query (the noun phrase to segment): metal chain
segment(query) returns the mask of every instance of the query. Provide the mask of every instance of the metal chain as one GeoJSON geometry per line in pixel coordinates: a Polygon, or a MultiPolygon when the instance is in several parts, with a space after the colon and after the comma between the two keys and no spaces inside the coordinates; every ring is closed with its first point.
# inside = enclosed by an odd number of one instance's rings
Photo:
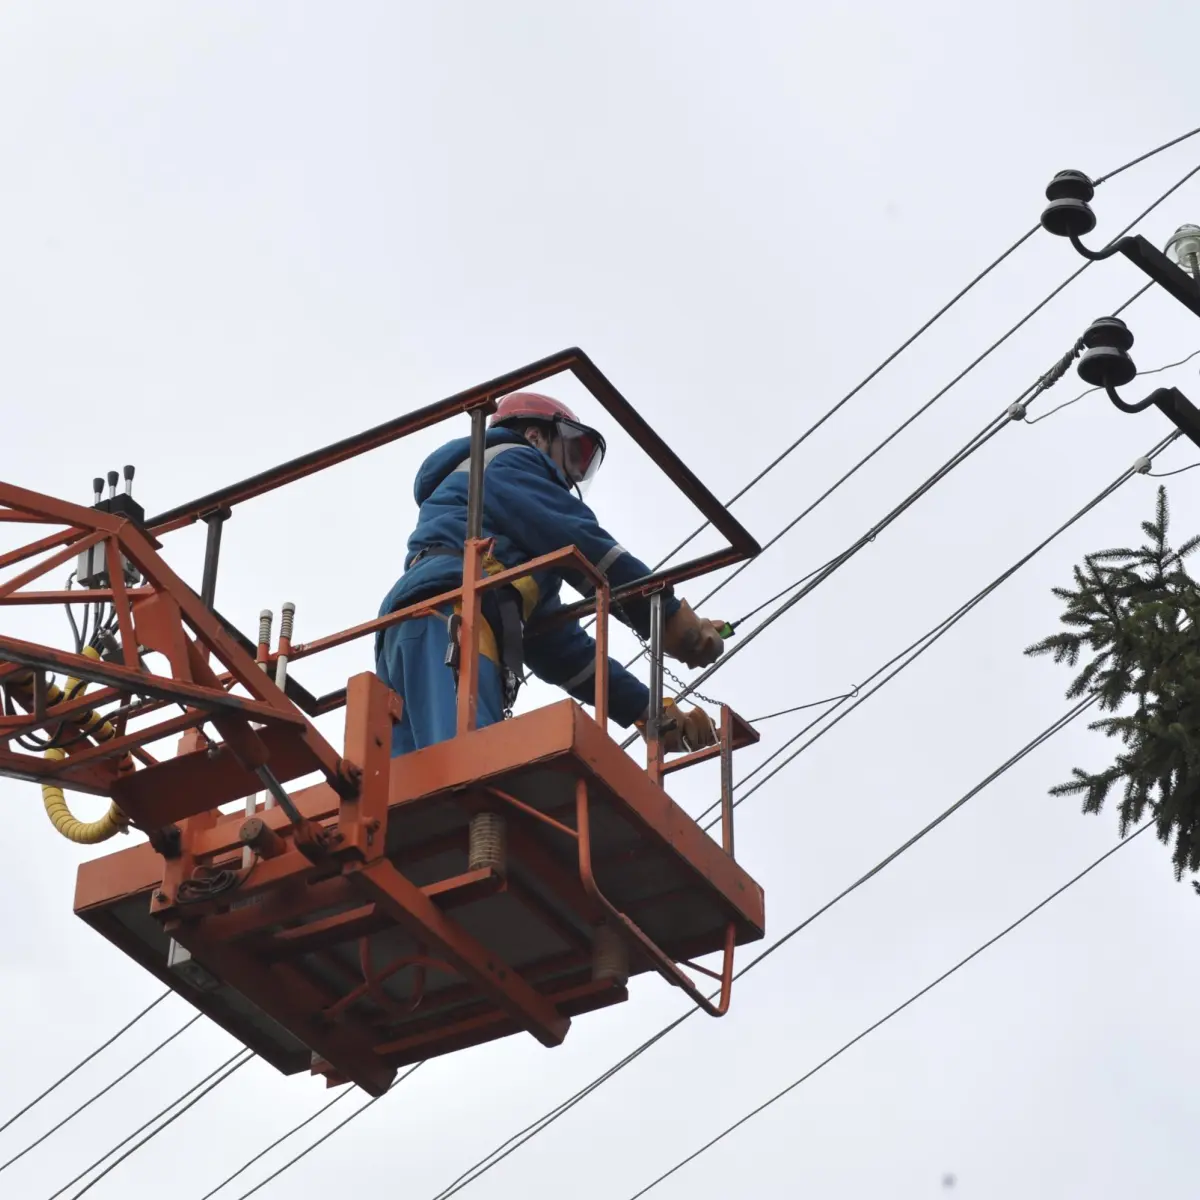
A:
{"type": "MultiPolygon", "coordinates": [[[[619,601],[613,600],[612,605],[614,613],[619,612],[624,615],[628,627],[636,638],[648,660],[652,660],[652,650],[647,640],[638,633],[626,609],[623,608],[619,601]]],[[[664,660],[665,656],[660,654],[658,664],[664,675],[681,691],[688,687],[687,682],[681,678],[666,665],[664,660]]],[[[695,697],[702,702],[720,708],[724,706],[724,702],[693,689],[689,694],[695,697]]]]}

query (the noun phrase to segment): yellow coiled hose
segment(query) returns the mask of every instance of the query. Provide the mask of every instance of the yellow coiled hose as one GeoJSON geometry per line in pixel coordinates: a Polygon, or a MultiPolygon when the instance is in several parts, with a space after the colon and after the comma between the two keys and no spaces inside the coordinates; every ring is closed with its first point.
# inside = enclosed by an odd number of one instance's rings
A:
{"type": "MultiPolygon", "coordinates": [[[[69,809],[62,787],[48,782],[41,785],[45,811],[55,829],[64,837],[77,844],[92,845],[106,841],[119,833],[127,832],[129,820],[114,802],[102,818],[87,823],[75,817],[69,809]]],[[[83,712],[76,718],[80,729],[101,742],[113,737],[117,731],[111,722],[96,712],[83,712]]],[[[75,698],[79,694],[80,680],[68,678],[65,693],[51,682],[47,690],[47,705],[52,706],[62,701],[75,698]]],[[[44,758],[59,762],[67,757],[66,751],[53,747],[46,750],[44,758]]],[[[84,647],[83,655],[92,659],[99,659],[101,653],[92,646],[84,647]]],[[[24,679],[13,682],[23,683],[24,679]]]]}

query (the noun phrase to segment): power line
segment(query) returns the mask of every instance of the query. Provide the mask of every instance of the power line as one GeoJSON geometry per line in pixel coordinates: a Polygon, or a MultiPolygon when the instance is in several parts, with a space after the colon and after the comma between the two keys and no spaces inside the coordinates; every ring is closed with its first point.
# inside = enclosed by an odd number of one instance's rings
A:
{"type": "Polygon", "coordinates": [[[227,1061],[228,1068],[221,1076],[209,1083],[177,1111],[159,1126],[127,1150],[77,1192],[70,1200],[78,1200],[119,1165],[169,1126],[208,1094],[254,1058],[254,1051],[246,1050],[237,1053],[227,1061]],[[235,1062],[239,1054],[244,1056],[235,1062]]]}
{"type": "MultiPolygon", "coordinates": [[[[760,634],[818,586],[881,532],[938,482],[1009,424],[1023,419],[1029,403],[1063,376],[1076,355],[1083,349],[1081,339],[1050,370],[974,437],[903,501],[849,547],[821,568],[803,577],[808,583],[782,604],[719,660],[676,693],[675,699],[680,700],[693,693],[703,697],[696,689],[744,649],[760,634]]],[[[1153,285],[1148,282],[1114,311],[1118,313],[1127,308],[1153,285]]],[[[621,744],[624,750],[638,738],[635,732],[621,744]]],[[[1190,174],[1200,172],[1199,165],[1190,174]]]]}
{"type": "MultiPolygon", "coordinates": [[[[807,741],[774,770],[733,802],[735,808],[785,766],[914,662],[962,619],[1062,534],[1094,509],[1138,473],[1135,467],[1130,467],[1040,542],[950,614],[885,663],[844,696],[816,703],[833,703],[834,707],[821,714],[798,731],[743,777],[738,786],[743,786],[806,734],[831,715],[843,703],[850,700],[856,701],[807,741]],[[863,688],[894,667],[877,685],[861,695],[863,688]]],[[[1144,456],[1151,461],[1180,436],[1179,431],[1172,431],[1144,456]]],[[[720,805],[717,800],[695,819],[700,822],[720,805]]]]}
{"type": "MultiPolygon", "coordinates": [[[[1044,743],[1076,719],[1096,701],[1091,697],[1077,703],[936,817],[831,899],[772,943],[734,974],[734,979],[741,978],[783,947],[809,926],[885,869],[970,801],[1044,743]]],[[[700,1010],[691,1008],[664,1027],[587,1085],[517,1134],[511,1137],[475,1164],[439,1193],[433,1200],[445,1200],[473,1182],[528,1142],[700,1010]]]]}
{"type": "MultiPolygon", "coordinates": [[[[1039,231],[1040,226],[1036,225],[1023,234],[947,302],[795,440],[726,502],[727,509],[758,484],[848,402],[926,332],[960,300],[1026,242],[1039,231]]],[[[658,570],[705,530],[709,523],[705,522],[663,557],[652,570],[658,570]]]]}
{"type": "MultiPolygon", "coordinates": [[[[1025,421],[1028,405],[1062,378],[1070,364],[1083,348],[1080,339],[1052,368],[1021,393],[1017,400],[970,441],[912,495],[857,542],[820,568],[810,572],[781,591],[773,600],[808,580],[813,581],[757,627],[726,655],[690,684],[684,684],[676,694],[677,701],[691,694],[757,634],[810,592],[880,532],[926,491],[1013,420],[1025,421]]],[[[898,427],[764,545],[764,553],[815,509],[964,375],[965,371],[898,427]]],[[[1187,180],[1200,171],[1198,165],[1157,199],[1116,236],[1122,236],[1187,180]]],[[[697,602],[703,605],[758,558],[743,563],[697,602]]],[[[1090,265],[1090,259],[1015,326],[1010,334],[1090,265]]],[[[1147,282],[1115,310],[1113,316],[1121,313],[1154,285],[1147,282]]],[[[647,652],[644,648],[624,665],[628,668],[647,652]]],[[[769,600],[755,607],[742,621],[768,605],[769,600]]],[[[637,739],[634,733],[621,746],[626,749],[637,739]]],[[[997,342],[972,367],[1001,343],[997,342]]],[[[683,682],[672,674],[677,683],[683,682]]]]}
{"type": "Polygon", "coordinates": [[[1187,466],[1173,470],[1159,473],[1149,472],[1147,474],[1154,478],[1161,478],[1176,475],[1195,468],[1200,465],[1200,463],[1194,463],[1187,466]]]}
{"type": "Polygon", "coordinates": [[[145,1130],[200,1088],[236,1059],[243,1052],[239,1051],[206,1075],[180,1096],[176,1098],[110,1149],[47,1199],[55,1200],[125,1146],[145,1130]]]}
{"type": "Polygon", "coordinates": [[[1132,167],[1141,163],[1169,148],[1191,138],[1200,132],[1200,128],[1196,128],[1167,142],[1113,170],[1093,181],[1093,185],[1097,186],[1111,179],[1132,167]]]}
{"type": "Polygon", "coordinates": [[[904,1001],[769,1099],[751,1111],[633,1195],[629,1200],[637,1200],[746,1123],[786,1096],[850,1049],[928,993],[1027,921],[1125,846],[1153,826],[1153,821],[1148,821],[1128,837],[1119,842],[1013,922],[904,1001]]]}
{"type": "Polygon", "coordinates": [[[844,694],[802,704],[753,718],[748,722],[753,726],[769,720],[803,711],[826,704],[833,704],[857,696],[858,692],[857,686],[850,692],[844,694]]]}
{"type": "Polygon", "coordinates": [[[35,1140],[7,1161],[0,1165],[0,1172],[6,1170],[63,1127],[143,1065],[200,1019],[203,1014],[198,1013],[178,1029],[161,1041],[145,1055],[108,1084],[35,1140]]]}
{"type": "MultiPolygon", "coordinates": [[[[961,372],[893,430],[828,488],[763,545],[762,552],[770,548],[821,505],[898,436],[943,397],[959,382],[1022,327],[1085,269],[1081,267],[1071,275],[961,372]]],[[[743,562],[697,602],[697,607],[707,602],[757,560],[750,559],[743,562]]],[[[1027,396],[1028,390],[1022,395],[1024,403],[1029,403],[1039,392],[1027,396]]]]}
{"type": "Polygon", "coordinates": [[[44,1099],[112,1044],[152,1011],[155,1007],[172,994],[170,988],[160,995],[100,1045],[83,1058],[42,1092],[27,1103],[0,1125],[0,1134],[16,1121],[44,1099]]]}
{"type": "MultiPolygon", "coordinates": [[[[1013,421],[1007,411],[987,425],[901,502],[845,550],[817,572],[807,577],[809,581],[780,605],[718,660],[676,694],[677,700],[692,694],[714,674],[745,649],[760,635],[846,563],[947,475],[1013,421]]],[[[622,748],[628,748],[639,735],[635,732],[622,743],[622,748]]]]}
{"type": "MultiPolygon", "coordinates": [[[[249,1190],[241,1195],[237,1200],[245,1200],[281,1175],[331,1137],[346,1125],[381,1099],[382,1095],[370,1099],[311,1144],[249,1190]]],[[[424,1060],[412,1066],[405,1073],[395,1080],[384,1095],[389,1095],[403,1082],[424,1064],[424,1060]]]]}
{"type": "MultiPolygon", "coordinates": [[[[728,508],[773,470],[851,398],[978,282],[1036,232],[1040,226],[1036,226],[1025,234],[867,377],[828,411],[726,503],[728,508]]],[[[834,486],[835,490],[881,449],[994,352],[1091,265],[1089,259],[1058,285],[1032,309],[907,420],[834,486]]],[[[1122,237],[1200,170],[1199,164],[1165,191],[1115,236],[1122,237]]],[[[656,571],[708,527],[706,521],[655,565],[656,571]]],[[[704,603],[749,565],[746,561],[698,603],[704,603]]],[[[764,546],[764,550],[826,498],[824,496],[764,546]]],[[[1145,155],[1139,162],[1189,137],[1189,133],[1145,155]]],[[[1103,177],[1098,183],[1132,166],[1132,161],[1103,177]]]]}
{"type": "Polygon", "coordinates": [[[334,1105],[353,1094],[353,1088],[346,1088],[312,1114],[297,1124],[264,1148],[202,1197],[201,1200],[209,1200],[255,1163],[259,1161],[272,1150],[323,1114],[334,1105]]]}
{"type": "MultiPolygon", "coordinates": [[[[1031,421],[1027,417],[1027,413],[1028,405],[1057,381],[1065,371],[1063,364],[1068,362],[1068,356],[1064,355],[1059,361],[1055,369],[1040,378],[1038,382],[1025,390],[1012,405],[1008,406],[1002,416],[995,418],[1003,426],[1004,422],[1003,418],[1010,420],[1020,420],[1029,425],[1044,418],[1037,418],[1031,421]]],[[[792,590],[826,569],[833,564],[838,563],[842,556],[839,555],[829,561],[818,568],[797,579],[766,600],[761,602],[754,608],[733,623],[736,626],[758,613],[792,590]]],[[[840,482],[830,489],[803,513],[789,524],[783,531],[764,546],[764,550],[776,541],[792,527],[818,503],[834,491],[840,482]]],[[[1152,287],[1152,284],[1146,284],[1137,291],[1115,310],[1114,315],[1118,314],[1126,309],[1135,301],[1152,287]]],[[[722,587],[726,583],[731,581],[733,577],[732,575],[711,592],[702,600],[698,603],[704,603],[722,587]]],[[[873,533],[869,540],[874,541],[875,534],[873,533]]],[[[749,563],[744,563],[739,570],[743,569],[749,563]]],[[[968,452],[967,453],[973,452],[973,449],[978,449],[978,445],[968,452]]],[[[1079,345],[1077,342],[1075,350],[1078,351],[1079,345]]],[[[1167,368],[1159,368],[1160,371],[1167,368]]],[[[1146,372],[1147,375],[1154,372],[1146,372]]],[[[848,477],[844,475],[843,480],[848,477]]],[[[1077,400],[1082,397],[1076,397],[1077,400]]]]}
{"type": "MultiPolygon", "coordinates": [[[[899,425],[822,494],[762,546],[762,553],[770,548],[809,515],[902,432],[912,424],[950,390],[1020,329],[1035,315],[1080,275],[1093,260],[1087,260],[953,379],[899,425]]],[[[1121,238],[1175,191],[1200,170],[1199,164],[1159,197],[1115,236],[1121,238]]],[[[1065,370],[1052,369],[1040,378],[1030,394],[1016,402],[1026,406],[1060,379],[1065,370]]],[[[715,586],[697,603],[697,607],[707,602],[758,559],[750,559],[743,562],[715,586]]],[[[1118,315],[1153,286],[1152,282],[1143,286],[1111,314],[1118,315]]]]}

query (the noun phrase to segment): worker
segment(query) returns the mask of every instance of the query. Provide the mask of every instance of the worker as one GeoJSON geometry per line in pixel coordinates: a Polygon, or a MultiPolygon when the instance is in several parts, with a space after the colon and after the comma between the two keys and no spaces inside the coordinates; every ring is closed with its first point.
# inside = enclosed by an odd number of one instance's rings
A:
{"type": "MultiPolygon", "coordinates": [[[[495,541],[483,569],[491,574],[574,544],[616,589],[651,572],[603,529],[582,499],[603,460],[605,445],[602,435],[581,423],[564,403],[543,395],[522,391],[501,400],[485,434],[482,536],[495,541]]],[[[477,722],[481,728],[509,716],[526,668],[586,705],[594,702],[596,643],[575,621],[529,630],[563,607],[559,587],[564,580],[585,596],[593,590],[585,575],[557,566],[482,594],[477,722]]],[[[434,614],[393,624],[376,637],[376,673],[403,699],[402,719],[394,725],[392,757],[450,739],[456,731],[458,605],[447,603],[434,614]]],[[[467,519],[470,438],[464,437],[444,445],[427,458],[415,477],[414,496],[420,510],[417,525],[409,540],[404,573],[386,595],[380,616],[461,586],[467,519]]],[[[692,668],[710,666],[724,651],[720,622],[699,619],[668,587],[663,592],[663,651],[692,668]]],[[[615,660],[609,659],[609,714],[621,727],[637,726],[644,736],[650,698],[648,688],[615,660]]],[[[712,719],[700,709],[685,710],[668,699],[664,707],[666,750],[696,749],[716,743],[712,719]]],[[[645,639],[649,637],[650,602],[639,595],[614,604],[613,614],[645,639]]]]}

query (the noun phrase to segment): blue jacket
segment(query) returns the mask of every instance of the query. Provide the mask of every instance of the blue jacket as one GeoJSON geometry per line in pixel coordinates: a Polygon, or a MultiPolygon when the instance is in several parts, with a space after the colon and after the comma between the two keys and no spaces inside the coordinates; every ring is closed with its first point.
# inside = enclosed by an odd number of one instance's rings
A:
{"type": "MultiPolygon", "coordinates": [[[[614,590],[650,573],[650,569],[616,542],[598,523],[593,512],[576,496],[557,464],[515,432],[503,428],[488,430],[485,455],[483,537],[494,539],[494,557],[507,568],[573,544],[608,578],[614,590]]],[[[437,546],[462,548],[466,537],[469,437],[446,444],[427,458],[417,475],[413,495],[420,509],[417,527],[409,538],[404,573],[384,599],[379,615],[460,586],[462,574],[461,559],[428,556],[413,566],[412,560],[420,549],[437,546]]],[[[594,703],[595,642],[576,622],[565,622],[524,638],[525,665],[540,679],[562,688],[582,704],[594,703]]],[[[523,595],[527,628],[564,606],[559,594],[563,579],[583,595],[591,595],[591,585],[578,572],[538,571],[523,595]]],[[[609,705],[611,718],[625,728],[641,718],[650,701],[647,687],[615,661],[609,659],[609,705]]],[[[649,635],[649,602],[634,597],[614,608],[614,615],[647,639],[649,635]]],[[[664,594],[664,618],[668,619],[680,606],[669,587],[664,594]]]]}

